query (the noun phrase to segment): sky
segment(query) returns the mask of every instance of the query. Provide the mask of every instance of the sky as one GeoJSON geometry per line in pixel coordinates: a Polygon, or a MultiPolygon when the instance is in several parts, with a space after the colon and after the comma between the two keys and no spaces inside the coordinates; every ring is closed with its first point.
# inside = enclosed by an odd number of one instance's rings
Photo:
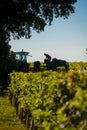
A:
{"type": "Polygon", "coordinates": [[[49,54],[54,58],[65,60],[71,62],[87,61],[87,59],[85,56],[85,50],[87,47],[87,13],[86,15],[87,9],[87,0],[77,0],[77,2],[78,3],[74,4],[75,9],[75,13],[69,15],[68,19],[58,18],[54,20],[51,26],[46,26],[44,30],[44,31],[39,34],[34,31],[33,33],[32,31],[32,37],[29,39],[22,38],[19,40],[14,40],[12,39],[9,44],[11,45],[11,50],[17,52],[17,51],[21,51],[23,49],[28,52],[33,56],[31,57],[28,56],[28,62],[38,61],[38,60],[43,62],[45,57],[44,54],[44,53],[48,53],[49,54]]]}

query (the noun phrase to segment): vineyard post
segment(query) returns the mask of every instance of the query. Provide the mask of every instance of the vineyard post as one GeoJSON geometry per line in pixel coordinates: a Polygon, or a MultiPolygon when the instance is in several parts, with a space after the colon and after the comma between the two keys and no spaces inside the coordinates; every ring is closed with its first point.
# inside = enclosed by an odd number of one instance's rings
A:
{"type": "Polygon", "coordinates": [[[12,92],[9,90],[9,96],[10,104],[12,104],[12,100],[13,96],[12,92]]]}
{"type": "Polygon", "coordinates": [[[22,123],[23,121],[23,114],[24,108],[20,108],[19,117],[21,121],[22,123]]]}

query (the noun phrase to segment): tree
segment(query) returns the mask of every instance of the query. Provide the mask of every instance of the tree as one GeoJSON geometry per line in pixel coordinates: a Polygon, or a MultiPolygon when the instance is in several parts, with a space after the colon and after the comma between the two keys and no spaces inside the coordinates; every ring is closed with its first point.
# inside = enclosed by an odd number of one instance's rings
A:
{"type": "MultiPolygon", "coordinates": [[[[5,76],[7,72],[6,67],[7,69],[9,55],[10,51],[10,47],[8,44],[10,39],[11,33],[14,39],[16,38],[18,39],[25,36],[25,38],[30,38],[32,30],[34,30],[38,32],[39,33],[42,31],[44,31],[45,26],[49,24],[50,25],[51,25],[54,18],[54,17],[56,18],[60,17],[69,18],[67,17],[71,14],[69,13],[74,13],[75,8],[73,7],[74,3],[78,0],[0,0],[0,50],[1,48],[0,54],[1,52],[0,58],[1,62],[0,63],[0,80],[2,79],[2,75],[4,75],[3,77],[5,76]]],[[[0,85],[2,85],[3,84],[1,80],[0,85]]],[[[4,78],[3,79],[4,81],[4,78]]]]}
{"type": "Polygon", "coordinates": [[[7,72],[8,60],[9,58],[8,59],[9,55],[10,47],[8,44],[8,41],[6,37],[5,30],[4,32],[2,28],[0,28],[0,85],[5,86],[6,82],[5,78],[6,80],[7,78],[7,72]]]}
{"type": "Polygon", "coordinates": [[[87,47],[85,50],[85,56],[87,59],[87,47]]]}
{"type": "Polygon", "coordinates": [[[2,24],[6,31],[9,37],[10,37],[10,31],[13,34],[14,38],[20,38],[21,36],[25,36],[26,38],[30,38],[31,34],[31,31],[34,30],[38,32],[40,32],[44,30],[44,28],[47,24],[51,25],[52,22],[54,17],[60,17],[69,18],[67,17],[71,14],[69,13],[74,13],[74,9],[73,4],[78,0],[1,0],[0,3],[0,24],[2,24]]]}

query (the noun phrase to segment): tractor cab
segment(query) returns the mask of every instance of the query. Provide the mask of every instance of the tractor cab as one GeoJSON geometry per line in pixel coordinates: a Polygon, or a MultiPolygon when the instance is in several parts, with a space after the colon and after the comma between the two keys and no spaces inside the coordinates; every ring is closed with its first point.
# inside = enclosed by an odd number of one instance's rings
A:
{"type": "Polygon", "coordinates": [[[23,51],[17,52],[15,52],[16,56],[16,58],[19,62],[20,61],[24,63],[27,63],[27,57],[29,54],[29,52],[26,52],[22,50],[23,51]]]}
{"type": "Polygon", "coordinates": [[[29,52],[26,52],[23,50],[19,52],[15,52],[16,58],[16,59],[18,62],[18,71],[28,72],[29,68],[29,64],[27,62],[27,57],[29,54],[29,52]]]}

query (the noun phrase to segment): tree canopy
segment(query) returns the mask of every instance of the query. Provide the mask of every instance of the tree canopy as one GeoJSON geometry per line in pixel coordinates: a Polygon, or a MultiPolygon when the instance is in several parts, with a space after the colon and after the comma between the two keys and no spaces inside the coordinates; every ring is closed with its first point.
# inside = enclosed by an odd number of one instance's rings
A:
{"type": "Polygon", "coordinates": [[[40,32],[44,30],[44,28],[48,23],[50,26],[54,18],[61,17],[68,18],[69,15],[75,11],[74,4],[77,0],[0,0],[0,25],[3,26],[7,34],[8,38],[10,38],[10,33],[12,33],[14,38],[19,38],[23,36],[27,37],[25,38],[30,38],[32,30],[34,30],[38,32],[40,32]]]}

